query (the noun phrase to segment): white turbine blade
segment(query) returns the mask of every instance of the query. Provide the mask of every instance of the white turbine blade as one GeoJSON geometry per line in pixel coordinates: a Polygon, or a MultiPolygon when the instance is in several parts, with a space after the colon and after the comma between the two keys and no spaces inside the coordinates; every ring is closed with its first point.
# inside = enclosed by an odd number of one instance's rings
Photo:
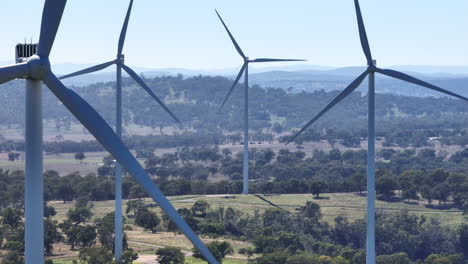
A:
{"type": "Polygon", "coordinates": [[[233,36],[222,18],[221,17],[217,10],[215,8],[215,11],[218,17],[222,23],[230,38],[238,53],[245,59],[246,57],[242,50],[233,36]]]}
{"type": "Polygon", "coordinates": [[[93,66],[79,71],[62,76],[58,79],[64,79],[68,78],[85,74],[94,72],[99,71],[108,67],[116,63],[116,61],[114,60],[108,62],[93,66]]]}
{"type": "Polygon", "coordinates": [[[416,78],[398,71],[393,70],[376,68],[376,72],[398,79],[427,88],[458,98],[463,100],[468,101],[468,98],[455,93],[449,91],[416,78]]]}
{"type": "Polygon", "coordinates": [[[109,125],[105,121],[89,104],[73,91],[64,86],[58,78],[50,71],[43,81],[55,95],[68,109],[88,130],[119,163],[127,169],[127,170],[145,190],[178,227],[210,263],[218,263],[211,253],[183,219],[172,205],[147,174],[145,170],[131,153],[109,125]]]}
{"type": "Polygon", "coordinates": [[[240,79],[244,73],[247,63],[244,63],[239,72],[229,91],[218,110],[218,114],[224,106],[234,89],[237,85],[240,79]]]}
{"type": "Polygon", "coordinates": [[[365,78],[369,72],[367,70],[364,72],[358,77],[347,87],[337,96],[322,110],[310,121],[298,132],[286,143],[288,144],[293,141],[309,127],[322,116],[345,98],[352,92],[359,87],[359,86],[365,78]]]}
{"type": "Polygon", "coordinates": [[[179,125],[183,125],[180,121],[169,109],[154,93],[138,75],[137,73],[127,66],[123,64],[121,64],[121,66],[138,84],[164,109],[179,125]]]}
{"type": "Polygon", "coordinates": [[[133,2],[133,0],[130,0],[130,1],[126,15],[124,22],[119,39],[118,48],[118,55],[119,57],[122,53],[123,48],[125,40],[129,20],[132,8],[133,2]]]}
{"type": "Polygon", "coordinates": [[[358,0],[354,0],[358,24],[360,39],[362,48],[367,60],[368,64],[369,65],[373,65],[373,61],[370,48],[366,31],[360,7],[359,2],[358,0]]]}
{"type": "Polygon", "coordinates": [[[27,77],[29,74],[29,67],[27,63],[19,63],[17,64],[0,67],[0,84],[2,84],[14,79],[19,78],[27,77]]]}
{"type": "Polygon", "coordinates": [[[258,58],[256,59],[248,61],[251,62],[255,62],[253,63],[264,62],[285,62],[302,61],[307,61],[303,59],[284,59],[266,58],[258,58]]]}
{"type": "Polygon", "coordinates": [[[42,17],[40,36],[38,50],[37,54],[41,57],[48,58],[54,42],[56,34],[58,30],[64,9],[66,4],[66,0],[46,0],[44,5],[42,17]]]}

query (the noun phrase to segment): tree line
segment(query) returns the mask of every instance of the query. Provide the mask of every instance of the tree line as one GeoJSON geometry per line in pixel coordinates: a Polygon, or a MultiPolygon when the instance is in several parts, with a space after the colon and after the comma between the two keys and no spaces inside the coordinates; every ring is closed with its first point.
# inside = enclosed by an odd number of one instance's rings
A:
{"type": "MultiPolygon", "coordinates": [[[[365,235],[366,223],[364,219],[352,221],[343,216],[335,217],[333,225],[323,221],[320,206],[311,200],[292,213],[276,208],[268,208],[263,212],[255,211],[252,215],[233,208],[215,207],[200,198],[189,208],[178,209],[179,213],[198,235],[216,239],[207,245],[214,255],[220,262],[229,254],[235,253],[231,245],[218,239],[227,238],[252,242],[253,247],[239,249],[238,254],[244,254],[254,264],[365,264],[365,235]]],[[[441,264],[463,264],[468,257],[468,225],[464,224],[454,227],[443,225],[435,220],[401,211],[397,213],[377,214],[376,222],[377,236],[376,246],[378,264],[441,264]]],[[[56,242],[63,242],[69,245],[70,249],[79,251],[79,259],[84,263],[107,264],[112,262],[114,219],[113,211],[90,222],[93,212],[93,204],[85,199],[80,199],[68,211],[65,218],[61,223],[53,219],[56,213],[53,207],[45,206],[45,254],[50,255],[56,242]]],[[[0,247],[7,252],[2,262],[3,264],[24,263],[22,253],[24,249],[24,229],[22,219],[24,212],[20,209],[9,207],[0,210],[0,247]]],[[[150,232],[178,232],[176,225],[165,215],[156,213],[152,204],[148,204],[139,199],[127,201],[124,220],[127,225],[131,223],[141,227],[150,232]]],[[[185,258],[180,249],[167,247],[155,252],[160,263],[184,263],[185,258]]],[[[124,255],[120,263],[131,263],[139,256],[128,246],[126,234],[124,237],[124,255]]],[[[199,251],[193,248],[193,257],[204,259],[199,251]]]]}
{"type": "MultiPolygon", "coordinates": [[[[342,152],[337,149],[326,152],[317,150],[309,157],[302,151],[281,150],[277,153],[269,149],[257,150],[251,149],[250,157],[251,193],[269,194],[304,193],[312,193],[318,196],[322,193],[331,192],[363,192],[366,187],[366,150],[353,151],[349,150],[342,152]]],[[[468,212],[468,149],[461,150],[448,157],[436,153],[431,149],[407,150],[382,149],[377,156],[376,188],[379,199],[404,201],[427,200],[428,206],[444,208],[452,206],[468,212]]],[[[167,195],[210,194],[236,194],[241,192],[242,153],[234,154],[228,149],[204,147],[182,148],[173,153],[167,153],[160,155],[148,154],[144,162],[146,170],[163,192],[167,195]],[[225,179],[214,181],[209,179],[221,177],[225,179]]],[[[45,200],[73,201],[84,197],[94,201],[114,199],[114,181],[113,177],[115,162],[111,156],[106,156],[103,160],[103,166],[99,167],[96,173],[82,175],[77,172],[62,176],[56,171],[46,171],[44,175],[45,200]]],[[[8,171],[0,170],[0,206],[5,207],[9,205],[22,206],[24,175],[23,171],[8,171]]],[[[123,180],[123,198],[138,198],[145,197],[147,193],[127,174],[123,180]]]]}
{"type": "MultiPolygon", "coordinates": [[[[235,89],[231,98],[221,114],[217,114],[217,108],[224,98],[226,89],[233,81],[224,77],[197,76],[187,77],[180,75],[145,78],[149,86],[157,90],[158,96],[167,102],[169,108],[179,117],[186,127],[202,132],[219,130],[224,131],[242,131],[242,109],[238,107],[242,102],[242,89],[235,89]]],[[[379,106],[376,110],[378,127],[399,127],[406,130],[449,128],[465,128],[468,120],[466,106],[463,101],[446,98],[423,98],[384,94],[377,94],[376,101],[379,106]]],[[[253,85],[250,90],[251,94],[250,109],[251,129],[255,131],[264,130],[286,131],[298,127],[317,113],[338,94],[338,91],[327,91],[321,90],[312,92],[290,93],[282,89],[253,85]]],[[[145,126],[162,130],[169,126],[175,127],[172,119],[148,96],[140,89],[133,89],[136,85],[131,79],[123,78],[124,123],[145,126]]],[[[315,127],[320,130],[326,128],[357,130],[366,128],[366,95],[356,91],[340,104],[335,111],[327,112],[327,118],[318,121],[315,127]]],[[[24,124],[24,91],[18,88],[22,82],[12,82],[2,86],[0,93],[0,104],[4,106],[0,116],[0,125],[21,128],[24,124]]],[[[115,94],[115,82],[107,82],[72,88],[95,108],[111,125],[115,125],[115,105],[107,99],[115,94]]],[[[49,91],[44,91],[44,119],[54,125],[57,130],[70,130],[77,121],[57,100],[49,91]]]]}

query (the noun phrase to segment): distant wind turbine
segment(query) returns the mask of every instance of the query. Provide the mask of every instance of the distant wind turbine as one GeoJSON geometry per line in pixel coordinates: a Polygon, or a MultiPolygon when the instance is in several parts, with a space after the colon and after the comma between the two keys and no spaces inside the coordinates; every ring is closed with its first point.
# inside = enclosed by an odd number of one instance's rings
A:
{"type": "Polygon", "coordinates": [[[223,20],[217,10],[215,10],[216,13],[228,34],[235,48],[241,57],[243,58],[244,62],[238,74],[227,95],[219,108],[218,112],[220,112],[223,107],[241,78],[244,73],[245,80],[244,83],[245,87],[244,92],[244,137],[243,170],[243,194],[248,194],[249,190],[249,160],[248,153],[249,147],[248,132],[249,128],[248,117],[248,69],[249,63],[274,62],[302,61],[306,61],[299,59],[281,59],[263,58],[259,58],[251,60],[243,52],[228,28],[223,20]]]}
{"type": "Polygon", "coordinates": [[[468,101],[468,98],[446,90],[398,71],[378,68],[375,61],[373,60],[360,8],[358,0],[354,0],[357,17],[361,45],[366,58],[368,66],[366,70],[360,75],[321,111],[298,132],[290,139],[288,143],[293,141],[304,131],[328,111],[345,98],[359,86],[368,75],[369,77],[368,104],[368,146],[367,169],[367,230],[366,261],[367,264],[375,264],[375,99],[375,72],[380,73],[387,76],[398,79],[433,90],[468,101]]]}
{"type": "MultiPolygon", "coordinates": [[[[140,77],[130,68],[124,64],[124,56],[122,53],[126,35],[129,20],[133,4],[133,0],[130,1],[118,43],[117,59],[94,66],[72,73],[60,77],[59,79],[64,79],[94,72],[102,70],[112,65],[116,64],[116,133],[120,138],[122,135],[122,87],[121,82],[122,74],[121,72],[122,68],[155,100],[180,124],[179,120],[163,103],[152,91],[140,77]]],[[[123,172],[122,167],[118,162],[115,169],[115,249],[115,258],[118,260],[121,256],[123,248],[123,234],[122,211],[122,176],[123,172]]]]}
{"type": "MultiPolygon", "coordinates": [[[[43,195],[43,175],[42,136],[43,129],[42,122],[42,83],[43,81],[59,100],[83,125],[97,140],[135,179],[195,246],[210,264],[219,263],[212,254],[184,220],[148,175],[142,166],[126,147],[120,138],[106,122],[88,103],[72,90],[67,88],[56,76],[51,70],[49,57],[67,0],[46,0],[43,11],[39,42],[36,54],[32,54],[13,65],[0,67],[0,84],[19,78],[26,78],[26,123],[25,136],[26,140],[25,149],[26,154],[25,197],[25,264],[44,264],[43,195]]],[[[118,52],[121,54],[121,47],[118,52]]]]}

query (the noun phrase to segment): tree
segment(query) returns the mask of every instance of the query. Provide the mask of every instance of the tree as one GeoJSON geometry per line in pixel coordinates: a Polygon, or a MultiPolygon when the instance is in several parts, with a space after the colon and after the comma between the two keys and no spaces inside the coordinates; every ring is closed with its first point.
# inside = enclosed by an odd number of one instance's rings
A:
{"type": "Polygon", "coordinates": [[[417,191],[417,187],[411,184],[412,185],[406,186],[403,188],[402,189],[402,199],[407,199],[408,201],[411,199],[415,199],[415,200],[419,198],[418,195],[417,191]]]}
{"type": "Polygon", "coordinates": [[[112,252],[103,247],[94,247],[92,248],[84,248],[80,250],[79,254],[79,258],[81,262],[88,264],[108,264],[112,262],[113,261],[113,257],[112,252]]]}
{"type": "Polygon", "coordinates": [[[132,249],[128,249],[123,252],[121,257],[118,263],[121,264],[131,264],[135,262],[132,262],[138,259],[138,254],[133,251],[132,249]]]}
{"type": "Polygon", "coordinates": [[[249,259],[252,257],[255,252],[253,248],[249,247],[247,248],[240,248],[238,251],[239,254],[246,255],[248,258],[249,259]]]}
{"type": "Polygon", "coordinates": [[[394,263],[403,264],[410,264],[412,263],[407,254],[405,253],[394,253],[396,254],[388,255],[383,255],[377,256],[376,261],[377,264],[396,264],[394,263]]]}
{"type": "MultiPolygon", "coordinates": [[[[320,259],[317,255],[315,255],[308,253],[303,253],[295,255],[294,255],[287,258],[284,263],[287,264],[312,264],[327,263],[331,263],[331,261],[327,260],[320,259]]],[[[258,264],[269,263],[278,263],[276,262],[261,262],[258,264]]]]}
{"type": "MultiPolygon", "coordinates": [[[[114,234],[114,212],[112,212],[105,215],[102,219],[98,219],[96,220],[97,226],[97,230],[99,241],[103,247],[107,248],[108,250],[112,250],[113,248],[114,234]]],[[[125,234],[124,236],[124,248],[125,246],[125,234]]]]}
{"type": "Polygon", "coordinates": [[[130,198],[137,198],[139,200],[147,195],[145,190],[138,184],[136,184],[132,186],[130,190],[130,198]]]}
{"type": "Polygon", "coordinates": [[[9,251],[3,258],[1,263],[4,264],[24,264],[25,261],[22,252],[13,251],[9,251]]]}
{"type": "Polygon", "coordinates": [[[218,223],[204,223],[199,226],[199,228],[201,233],[207,235],[211,237],[217,237],[222,236],[226,234],[226,229],[224,224],[218,223]]]}
{"type": "Polygon", "coordinates": [[[424,263],[427,264],[463,264],[463,256],[461,255],[445,255],[435,254],[431,254],[425,259],[424,263]]]}
{"type": "Polygon", "coordinates": [[[299,236],[296,234],[291,233],[287,232],[281,232],[277,240],[278,242],[279,247],[284,249],[291,254],[291,255],[296,254],[297,251],[304,251],[304,246],[301,242],[299,236]]]}
{"type": "Polygon", "coordinates": [[[12,162],[14,162],[14,161],[19,159],[20,155],[19,153],[10,152],[9,154],[8,152],[8,160],[12,162]]]}
{"type": "Polygon", "coordinates": [[[395,156],[396,151],[393,149],[382,149],[379,154],[382,158],[386,160],[390,160],[391,159],[394,154],[395,156]]]}
{"type": "Polygon", "coordinates": [[[468,224],[464,224],[459,227],[459,244],[462,252],[466,260],[467,258],[468,260],[468,224]]]}
{"type": "Polygon", "coordinates": [[[72,201],[74,197],[74,191],[73,186],[69,183],[63,181],[59,183],[56,190],[56,194],[57,198],[64,201],[64,203],[68,201],[72,201]]]}
{"type": "Polygon", "coordinates": [[[210,206],[207,202],[202,200],[197,200],[193,205],[191,209],[193,215],[197,217],[205,217],[210,206]]]}
{"type": "Polygon", "coordinates": [[[58,230],[57,227],[57,221],[53,220],[46,219],[44,222],[44,245],[46,254],[50,255],[52,253],[53,245],[53,244],[61,241],[62,240],[62,236],[58,230]]]}
{"type": "Polygon", "coordinates": [[[91,210],[87,207],[81,207],[77,208],[72,208],[67,212],[67,216],[71,221],[77,225],[86,221],[90,219],[92,216],[93,215],[91,210]]]}
{"type": "Polygon", "coordinates": [[[44,205],[44,218],[45,216],[48,220],[51,217],[55,216],[57,212],[56,211],[54,207],[50,206],[44,205]]]}
{"type": "Polygon", "coordinates": [[[432,186],[443,183],[449,176],[449,173],[441,169],[439,169],[434,171],[430,174],[429,175],[429,179],[432,186]]]}
{"type": "Polygon", "coordinates": [[[278,247],[278,242],[276,238],[268,235],[261,235],[256,237],[255,237],[253,241],[252,242],[254,246],[255,253],[270,253],[275,252],[275,251],[278,247]]]}
{"type": "Polygon", "coordinates": [[[278,134],[282,133],[284,129],[284,128],[280,123],[276,122],[272,125],[271,130],[274,132],[278,134]]]}
{"type": "Polygon", "coordinates": [[[376,181],[376,189],[377,193],[383,195],[385,199],[387,199],[394,195],[394,191],[397,187],[398,186],[396,181],[393,177],[388,175],[383,175],[385,176],[378,177],[376,181]]]}
{"type": "Polygon", "coordinates": [[[82,152],[77,152],[79,153],[75,153],[74,157],[75,159],[80,161],[81,164],[82,160],[86,158],[85,154],[82,152]]]}
{"type": "Polygon", "coordinates": [[[439,204],[444,203],[445,206],[447,201],[447,200],[450,195],[451,190],[447,183],[441,183],[439,184],[433,188],[434,198],[437,198],[435,199],[439,200],[439,204]]]}
{"type": "Polygon", "coordinates": [[[301,208],[301,212],[305,217],[313,219],[318,222],[322,215],[321,216],[320,206],[316,203],[309,201],[308,200],[305,206],[301,208]]]}
{"type": "Polygon", "coordinates": [[[185,256],[181,251],[181,250],[175,247],[163,247],[165,248],[160,248],[156,251],[156,255],[158,256],[156,260],[161,264],[184,264],[185,262],[185,256]]]}
{"type": "Polygon", "coordinates": [[[139,226],[149,230],[153,233],[157,232],[156,231],[156,227],[159,225],[160,221],[159,217],[153,212],[147,211],[137,215],[135,219],[135,224],[139,226]]]}
{"type": "Polygon", "coordinates": [[[139,200],[129,200],[127,203],[126,213],[128,216],[131,212],[132,213],[134,218],[135,217],[140,213],[147,211],[147,207],[145,206],[143,201],[139,200]]]}
{"type": "MultiPolygon", "coordinates": [[[[264,254],[263,256],[259,257],[252,261],[253,264],[285,264],[289,257],[290,257],[288,253],[283,251],[278,251],[280,252],[276,252],[269,254],[264,254]]],[[[301,255],[296,255],[291,257],[292,259],[290,263],[287,264],[308,264],[310,263],[315,264],[314,262],[310,262],[308,261],[312,259],[311,258],[302,256],[305,254],[299,254],[301,255]],[[299,259],[296,262],[295,259],[299,259]]]]}
{"type": "Polygon", "coordinates": [[[8,225],[15,229],[19,226],[22,225],[21,211],[20,210],[8,207],[1,211],[0,216],[0,223],[4,225],[8,225]]]}
{"type": "Polygon", "coordinates": [[[359,194],[361,195],[363,190],[365,189],[367,183],[367,179],[365,175],[362,173],[354,173],[351,177],[351,181],[354,186],[359,190],[359,194]]]}
{"type": "Polygon", "coordinates": [[[433,189],[431,186],[426,184],[421,187],[421,194],[423,198],[427,200],[429,204],[432,204],[432,202],[435,196],[433,189]]]}
{"type": "Polygon", "coordinates": [[[327,183],[320,179],[317,179],[312,181],[311,180],[310,187],[312,194],[316,195],[316,199],[319,199],[319,194],[325,192],[328,187],[327,183]]]}
{"type": "MultiPolygon", "coordinates": [[[[207,247],[216,259],[221,263],[225,256],[234,252],[232,247],[228,242],[222,241],[223,242],[218,241],[214,241],[207,244],[207,247]]],[[[205,260],[205,259],[201,253],[195,248],[193,248],[193,257],[198,258],[205,260]]]]}
{"type": "Polygon", "coordinates": [[[76,236],[75,242],[76,246],[81,247],[90,247],[94,245],[96,241],[97,234],[96,229],[96,227],[92,225],[86,225],[84,226],[78,226],[74,228],[76,228],[76,232],[75,236],[76,236]]]}

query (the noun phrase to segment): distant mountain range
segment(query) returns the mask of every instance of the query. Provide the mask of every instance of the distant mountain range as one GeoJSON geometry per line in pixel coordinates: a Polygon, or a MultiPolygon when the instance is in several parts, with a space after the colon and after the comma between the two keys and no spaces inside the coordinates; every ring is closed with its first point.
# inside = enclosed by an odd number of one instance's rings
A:
{"type": "MultiPolygon", "coordinates": [[[[290,66],[255,68],[250,69],[250,79],[251,85],[258,85],[265,87],[283,88],[290,92],[313,91],[322,89],[326,91],[342,89],[365,69],[364,67],[335,67],[304,64],[290,66]]],[[[410,65],[400,65],[388,67],[408,73],[424,80],[429,81],[455,92],[468,96],[468,66],[432,66],[410,65]]],[[[156,69],[141,67],[133,67],[135,71],[147,77],[170,76],[181,74],[187,77],[200,75],[209,76],[222,76],[234,78],[240,67],[235,68],[215,69],[198,69],[168,68],[156,69]]],[[[377,75],[377,92],[415,96],[440,96],[440,94],[409,84],[377,75]]],[[[104,71],[65,80],[68,85],[83,86],[93,83],[115,81],[115,67],[111,66],[104,71]]],[[[54,71],[59,75],[68,73],[92,66],[91,64],[79,64],[63,63],[52,66],[54,71]]],[[[366,81],[360,89],[366,89],[366,81]]],[[[0,65],[10,64],[5,62],[0,62],[0,65]]]]}

